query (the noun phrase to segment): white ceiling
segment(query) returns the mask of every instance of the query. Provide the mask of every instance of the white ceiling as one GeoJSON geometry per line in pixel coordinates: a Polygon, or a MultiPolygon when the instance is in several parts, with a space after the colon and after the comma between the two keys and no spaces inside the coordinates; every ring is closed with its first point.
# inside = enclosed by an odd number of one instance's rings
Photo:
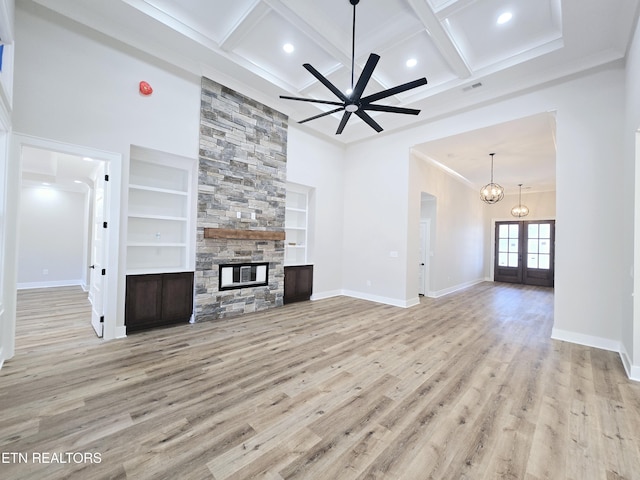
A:
{"type": "MultiPolygon", "coordinates": [[[[638,0],[361,0],[356,10],[355,80],[371,52],[381,56],[364,96],[425,76],[429,84],[377,102],[422,110],[419,116],[374,112],[370,114],[388,132],[430,120],[548,82],[624,59],[638,15],[638,0]],[[507,10],[514,14],[511,21],[501,25],[495,23],[499,15],[507,10]],[[409,68],[404,64],[409,57],[417,59],[417,66],[409,68]]],[[[279,99],[279,94],[336,101],[336,97],[301,65],[308,62],[340,89],[345,91],[351,83],[352,6],[348,0],[78,0],[18,0],[18,4],[37,3],[199,76],[205,75],[289,115],[291,121],[299,121],[333,107],[279,99]],[[281,48],[286,42],[295,45],[295,52],[288,54],[281,48]]],[[[541,184],[540,189],[554,188],[553,122],[541,117],[500,126],[418,147],[421,152],[454,169],[473,184],[487,182],[479,174],[489,175],[489,149],[496,152],[496,173],[517,157],[518,166],[503,183],[541,184]],[[532,174],[526,179],[523,169],[532,174]]],[[[343,112],[305,123],[308,128],[345,144],[363,140],[378,134],[354,115],[341,135],[334,135],[343,112]]]]}

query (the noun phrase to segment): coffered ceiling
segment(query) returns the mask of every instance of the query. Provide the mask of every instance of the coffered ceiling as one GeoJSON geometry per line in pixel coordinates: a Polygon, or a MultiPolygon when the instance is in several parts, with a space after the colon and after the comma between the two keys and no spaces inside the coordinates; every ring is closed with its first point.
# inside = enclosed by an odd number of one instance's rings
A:
{"type": "MultiPolygon", "coordinates": [[[[382,56],[363,95],[371,94],[425,76],[429,84],[388,98],[377,103],[421,109],[419,116],[377,112],[370,113],[387,132],[423,122],[482,103],[625,58],[637,17],[639,0],[361,0],[356,9],[355,80],[371,52],[382,56]],[[503,24],[497,21],[502,14],[511,13],[511,19],[503,24]],[[413,59],[416,66],[408,67],[407,60],[413,59]]],[[[195,74],[208,76],[289,115],[293,123],[334,107],[279,99],[279,94],[335,101],[336,97],[301,65],[308,62],[343,91],[351,84],[352,6],[348,0],[82,0],[18,0],[18,4],[34,2],[195,74]],[[287,43],[295,49],[289,54],[282,49],[287,43]]],[[[309,128],[340,142],[349,143],[380,135],[354,115],[341,135],[335,135],[342,111],[304,124],[309,128]]],[[[439,159],[444,163],[463,154],[441,145],[437,146],[452,156],[439,159]]],[[[552,132],[548,128],[539,141],[548,145],[552,132]]]]}

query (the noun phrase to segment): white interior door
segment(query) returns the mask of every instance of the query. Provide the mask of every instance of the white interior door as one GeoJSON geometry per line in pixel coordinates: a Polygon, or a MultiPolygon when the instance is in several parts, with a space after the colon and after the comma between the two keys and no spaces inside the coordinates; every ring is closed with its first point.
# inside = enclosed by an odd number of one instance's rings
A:
{"type": "Polygon", "coordinates": [[[105,222],[107,222],[106,213],[108,188],[109,182],[105,181],[106,169],[106,162],[102,163],[97,172],[94,187],[94,197],[92,231],[92,248],[89,298],[92,304],[92,314],[91,323],[96,333],[99,337],[103,336],[105,293],[105,287],[107,243],[108,237],[106,233],[105,222]]]}
{"type": "Polygon", "coordinates": [[[427,295],[429,288],[429,263],[430,241],[430,221],[420,221],[420,228],[419,251],[419,266],[418,289],[419,295],[427,295]]]}

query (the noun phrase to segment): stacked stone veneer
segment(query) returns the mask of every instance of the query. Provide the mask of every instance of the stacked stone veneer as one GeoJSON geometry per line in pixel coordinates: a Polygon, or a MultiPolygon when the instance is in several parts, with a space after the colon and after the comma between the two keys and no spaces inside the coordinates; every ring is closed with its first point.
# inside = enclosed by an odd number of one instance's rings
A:
{"type": "Polygon", "coordinates": [[[287,116],[208,79],[203,77],[201,99],[198,204],[196,263],[195,281],[196,285],[196,321],[209,320],[272,308],[283,304],[284,282],[284,241],[204,239],[204,227],[246,230],[283,231],[285,217],[287,116]],[[269,262],[269,282],[267,286],[238,289],[219,292],[219,264],[269,262]]]}

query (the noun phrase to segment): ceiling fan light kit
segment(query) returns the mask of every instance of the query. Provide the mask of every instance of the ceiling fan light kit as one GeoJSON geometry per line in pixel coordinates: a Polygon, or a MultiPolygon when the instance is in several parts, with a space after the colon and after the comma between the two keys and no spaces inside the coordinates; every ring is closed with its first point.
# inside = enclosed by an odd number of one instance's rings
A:
{"type": "Polygon", "coordinates": [[[488,204],[494,204],[498,202],[503,199],[504,195],[504,191],[503,187],[498,184],[493,182],[493,160],[495,153],[491,153],[491,176],[490,183],[481,188],[480,192],[480,196],[481,200],[488,204]]]}
{"type": "Polygon", "coordinates": [[[320,100],[308,98],[287,96],[281,95],[280,98],[336,106],[336,108],[302,120],[298,123],[303,123],[342,111],[345,111],[335,134],[342,133],[350,117],[354,113],[378,133],[384,130],[366,111],[375,111],[415,115],[419,114],[421,110],[385,105],[373,104],[377,101],[418,87],[427,84],[427,78],[421,78],[362,98],[362,95],[380,58],[377,54],[371,53],[357,82],[354,87],[355,44],[356,6],[360,0],[349,0],[353,8],[351,74],[351,93],[347,95],[334,85],[323,75],[308,63],[303,64],[304,68],[335,95],[341,101],[320,100]]]}

